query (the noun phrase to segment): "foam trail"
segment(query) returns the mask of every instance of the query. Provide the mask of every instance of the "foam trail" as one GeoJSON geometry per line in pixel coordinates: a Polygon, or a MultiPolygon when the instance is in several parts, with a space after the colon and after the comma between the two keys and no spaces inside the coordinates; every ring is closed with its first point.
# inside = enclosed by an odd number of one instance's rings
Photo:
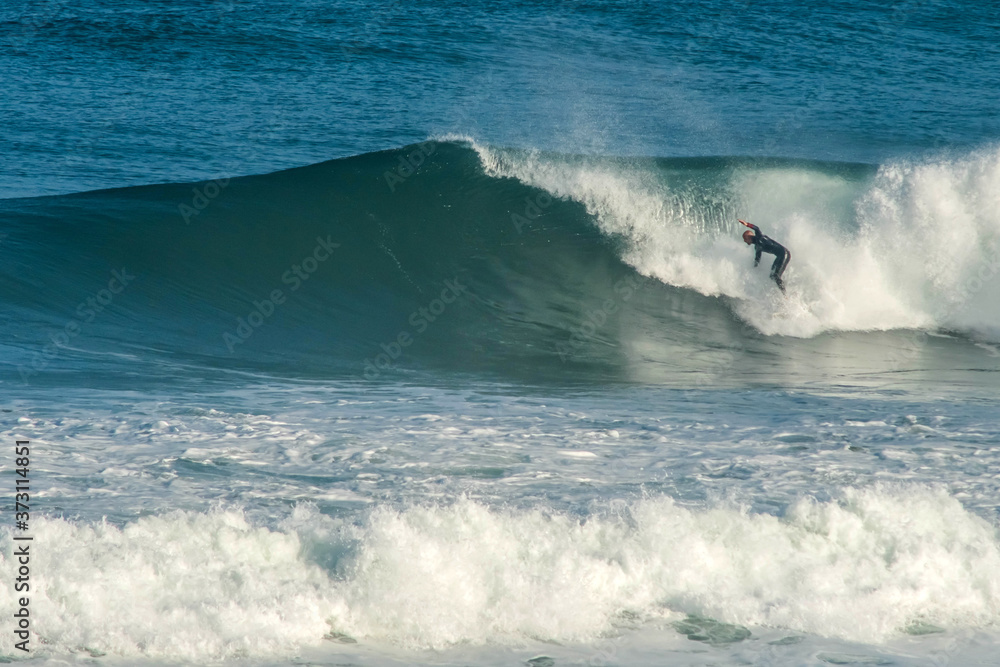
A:
{"type": "Polygon", "coordinates": [[[975,332],[997,340],[1000,335],[1000,290],[995,279],[1000,265],[1000,149],[985,150],[959,158],[917,163],[902,162],[883,165],[873,177],[857,180],[819,166],[738,166],[728,169],[723,185],[713,182],[700,194],[660,171],[653,162],[579,158],[497,149],[471,142],[489,175],[515,178],[558,196],[583,202],[603,232],[629,240],[623,259],[645,275],[707,295],[733,297],[737,314],[764,333],[806,337],[830,330],[884,330],[904,328],[945,328],[975,332]],[[787,275],[791,299],[782,299],[766,278],[771,256],[764,256],[761,269],[752,269],[751,251],[740,242],[737,216],[758,223],[764,231],[791,248],[794,256],[787,275]]]}
{"type": "MultiPolygon", "coordinates": [[[[363,523],[343,523],[302,506],[278,529],[253,528],[239,512],[176,513],[140,519],[122,528],[50,518],[34,522],[36,544],[43,544],[32,559],[34,645],[53,655],[83,650],[117,655],[196,660],[289,654],[331,632],[417,647],[442,647],[459,643],[521,642],[528,638],[562,641],[591,640],[614,629],[616,618],[625,611],[649,619],[695,613],[746,626],[773,626],[855,641],[880,642],[918,621],[954,629],[1000,622],[1000,549],[995,528],[940,490],[887,487],[845,491],[839,502],[799,501],[781,518],[730,507],[697,510],[680,507],[668,498],[647,499],[584,520],[557,512],[496,510],[466,499],[447,506],[375,509],[363,523]]],[[[6,534],[0,576],[13,580],[10,534],[6,534]]],[[[4,588],[0,612],[8,618],[15,607],[11,592],[4,588]]],[[[12,652],[10,633],[4,634],[0,651],[12,652]]]]}

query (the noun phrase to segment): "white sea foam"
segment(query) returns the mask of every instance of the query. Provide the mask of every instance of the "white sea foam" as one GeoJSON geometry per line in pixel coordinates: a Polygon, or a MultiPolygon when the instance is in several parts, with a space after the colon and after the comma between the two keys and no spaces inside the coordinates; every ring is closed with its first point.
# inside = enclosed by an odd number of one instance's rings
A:
{"type": "MultiPolygon", "coordinates": [[[[446,506],[379,507],[357,524],[339,522],[303,505],[282,525],[269,529],[249,525],[240,512],[174,513],[140,519],[122,528],[50,518],[34,521],[31,600],[36,648],[52,653],[86,650],[125,656],[195,659],[288,654],[331,633],[418,647],[440,647],[461,643],[521,642],[528,638],[563,641],[589,640],[612,630],[624,611],[642,618],[675,618],[691,612],[750,627],[771,626],[849,640],[880,642],[916,621],[953,629],[996,624],[1000,617],[1000,549],[995,528],[943,492],[916,486],[844,491],[839,502],[800,500],[781,518],[730,507],[690,510],[666,498],[645,499],[587,519],[543,510],[502,510],[465,500],[446,506]]],[[[0,577],[14,580],[10,535],[5,535],[0,577]]],[[[0,594],[0,614],[10,619],[15,604],[8,586],[0,594]]],[[[10,632],[0,637],[2,652],[12,653],[10,632]]]]}
{"type": "MultiPolygon", "coordinates": [[[[142,519],[121,529],[105,523],[87,524],[58,519],[37,519],[32,522],[30,605],[34,635],[31,644],[36,653],[85,651],[125,656],[163,657],[196,660],[287,652],[300,643],[317,641],[326,630],[323,614],[332,608],[323,593],[328,587],[328,578],[320,568],[302,559],[297,535],[250,527],[238,511],[202,514],[180,512],[142,519]]],[[[2,571],[12,580],[16,566],[9,557],[11,540],[6,535],[2,571]]],[[[10,587],[4,587],[0,608],[9,619],[15,608],[10,587]]],[[[13,654],[10,633],[3,633],[0,652],[13,654]]]]}
{"type": "Polygon", "coordinates": [[[860,184],[839,175],[804,166],[733,168],[723,189],[695,201],[681,183],[677,189],[649,163],[566,157],[542,153],[495,149],[470,141],[489,175],[515,178],[558,196],[582,202],[604,232],[625,237],[631,243],[623,259],[645,275],[704,294],[732,296],[738,315],[766,334],[809,336],[828,330],[884,330],[902,328],[953,328],[974,332],[995,340],[1000,333],[1000,149],[984,150],[960,158],[885,164],[872,179],[860,184]],[[751,268],[751,250],[741,242],[737,216],[758,223],[765,233],[790,247],[793,257],[786,276],[790,298],[782,299],[767,278],[771,256],[764,255],[761,269],[751,268]]]}
{"type": "Polygon", "coordinates": [[[448,507],[376,512],[366,534],[366,548],[345,591],[353,630],[417,644],[437,645],[465,640],[484,641],[519,635],[563,640],[589,638],[609,629],[614,616],[626,610],[643,616],[693,612],[744,625],[775,626],[852,640],[880,641],[917,620],[946,626],[990,624],[1000,617],[1000,549],[994,529],[943,493],[923,491],[849,490],[841,503],[799,502],[784,519],[732,509],[697,511],[681,508],[668,499],[646,500],[631,507],[627,517],[584,520],[541,512],[501,513],[467,502],[448,507]]]}

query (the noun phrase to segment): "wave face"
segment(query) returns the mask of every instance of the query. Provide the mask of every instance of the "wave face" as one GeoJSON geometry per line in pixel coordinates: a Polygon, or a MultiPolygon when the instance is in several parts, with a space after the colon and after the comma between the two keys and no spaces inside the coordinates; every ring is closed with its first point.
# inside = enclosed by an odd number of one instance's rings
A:
{"type": "MultiPolygon", "coordinates": [[[[237,511],[181,512],[140,519],[121,528],[46,518],[36,522],[38,590],[32,599],[36,631],[48,650],[195,660],[288,654],[329,637],[388,641],[414,647],[444,647],[460,643],[518,643],[528,638],[556,641],[588,640],[643,620],[673,620],[692,613],[755,628],[768,626],[861,642],[881,641],[915,626],[984,626],[1000,622],[1000,549],[994,528],[942,491],[885,487],[846,491],[838,502],[801,501],[783,519],[732,508],[688,510],[665,498],[637,501],[585,519],[539,510],[493,510],[472,501],[397,510],[381,507],[354,523],[326,517],[307,506],[299,507],[280,529],[255,528],[237,511]]],[[[16,563],[0,555],[0,572],[12,578],[16,563]]],[[[15,600],[4,595],[0,608],[9,618],[15,600]]],[[[10,554],[9,532],[2,539],[10,554]]]]}
{"type": "Polygon", "coordinates": [[[5,306],[17,316],[6,321],[10,355],[22,377],[40,378],[46,371],[140,359],[307,374],[345,371],[371,380],[402,368],[518,369],[540,374],[583,372],[633,378],[649,361],[695,371],[694,351],[767,344],[773,336],[813,339],[822,333],[909,329],[949,330],[995,341],[1000,335],[1000,288],[995,278],[1000,262],[1000,149],[933,161],[871,165],[729,158],[665,159],[596,158],[493,148],[457,138],[447,139],[265,175],[191,184],[170,184],[0,202],[8,226],[0,284],[5,306]],[[756,271],[738,233],[737,217],[750,220],[793,250],[784,299],[767,278],[768,255],[756,271]]]}

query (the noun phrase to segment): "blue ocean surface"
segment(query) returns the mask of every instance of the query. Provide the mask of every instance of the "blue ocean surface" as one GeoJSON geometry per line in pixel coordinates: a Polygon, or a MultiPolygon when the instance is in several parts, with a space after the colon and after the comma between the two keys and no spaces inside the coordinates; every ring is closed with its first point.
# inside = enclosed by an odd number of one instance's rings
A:
{"type": "Polygon", "coordinates": [[[994,665],[1000,641],[1000,7],[967,1],[835,2],[464,2],[9,0],[0,9],[0,421],[5,498],[0,543],[0,661],[126,665],[845,665],[994,665]],[[746,219],[792,251],[782,295],[739,237],[746,219]],[[31,537],[28,590],[14,589],[20,572],[23,537],[31,537]],[[28,511],[14,505],[18,486],[29,487],[28,511]],[[22,636],[15,614],[31,612],[22,636]]]}

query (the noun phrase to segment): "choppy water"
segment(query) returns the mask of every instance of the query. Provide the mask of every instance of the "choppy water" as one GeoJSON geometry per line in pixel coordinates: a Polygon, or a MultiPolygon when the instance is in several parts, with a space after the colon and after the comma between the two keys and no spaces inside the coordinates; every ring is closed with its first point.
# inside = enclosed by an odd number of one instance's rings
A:
{"type": "MultiPolygon", "coordinates": [[[[14,439],[32,440],[32,659],[39,663],[85,659],[111,664],[416,664],[649,665],[990,664],[1000,647],[997,420],[1000,361],[1000,177],[997,9],[965,2],[906,2],[881,9],[860,5],[593,3],[489,4],[298,2],[132,3],[12,2],[1,9],[0,270],[4,475],[14,489],[14,439]],[[739,239],[741,217],[793,250],[784,299],[739,239]]],[[[0,576],[14,582],[14,516],[5,511],[0,576]]],[[[12,586],[0,587],[0,617],[18,609],[12,586]]],[[[4,629],[2,655],[24,657],[4,629]]]]}

